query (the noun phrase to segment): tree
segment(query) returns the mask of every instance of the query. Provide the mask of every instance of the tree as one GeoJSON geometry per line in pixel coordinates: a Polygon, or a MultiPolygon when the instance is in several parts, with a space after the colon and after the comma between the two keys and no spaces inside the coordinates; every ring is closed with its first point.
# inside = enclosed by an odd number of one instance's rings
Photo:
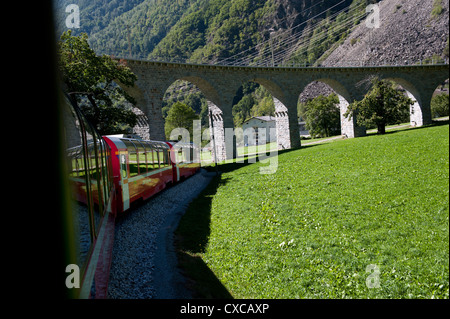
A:
{"type": "Polygon", "coordinates": [[[193,109],[189,106],[180,102],[176,102],[170,109],[166,119],[165,126],[165,132],[167,139],[170,139],[171,132],[175,129],[180,128],[189,130],[191,141],[193,136],[193,121],[198,120],[198,116],[195,113],[193,109]]]}
{"type": "Polygon", "coordinates": [[[356,115],[357,124],[361,126],[368,126],[375,125],[377,128],[378,134],[385,134],[385,127],[389,124],[399,124],[409,117],[410,107],[415,103],[402,92],[396,89],[392,83],[375,78],[373,81],[373,87],[370,92],[366,95],[362,101],[356,101],[348,106],[348,111],[343,115],[349,119],[356,115]]]}
{"type": "Polygon", "coordinates": [[[449,116],[449,95],[447,94],[441,94],[434,96],[431,102],[431,107],[432,117],[434,118],[438,117],[449,116]]]}
{"type": "Polygon", "coordinates": [[[253,96],[254,95],[245,95],[237,104],[233,106],[232,112],[235,126],[238,127],[242,125],[248,118],[250,118],[251,111],[253,107],[255,104],[255,100],[253,96]]]}
{"type": "Polygon", "coordinates": [[[254,105],[252,109],[251,110],[251,116],[274,116],[275,112],[275,107],[272,96],[267,96],[269,97],[264,97],[258,104],[254,105]]]}
{"type": "Polygon", "coordinates": [[[338,106],[339,102],[337,95],[333,94],[327,97],[321,95],[312,100],[308,101],[305,106],[306,127],[309,131],[311,136],[315,136],[328,137],[337,134],[340,130],[340,110],[338,106]]]}
{"type": "Polygon", "coordinates": [[[137,78],[123,61],[117,61],[106,55],[99,56],[89,47],[87,34],[84,33],[77,37],[72,35],[70,30],[62,34],[58,47],[60,60],[60,69],[65,90],[80,107],[89,121],[93,124],[102,135],[109,134],[125,133],[128,128],[136,125],[137,117],[130,108],[125,107],[126,103],[135,104],[135,100],[121,87],[117,83],[130,87],[134,85],[137,78]]]}

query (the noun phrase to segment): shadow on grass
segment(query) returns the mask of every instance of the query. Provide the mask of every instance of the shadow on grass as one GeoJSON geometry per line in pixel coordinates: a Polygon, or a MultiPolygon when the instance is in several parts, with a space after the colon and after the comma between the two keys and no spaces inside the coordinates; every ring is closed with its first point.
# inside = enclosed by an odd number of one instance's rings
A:
{"type": "MultiPolygon", "coordinates": [[[[444,126],[449,125],[450,120],[443,120],[441,121],[432,121],[432,124],[422,126],[418,127],[412,127],[397,129],[390,130],[386,130],[386,133],[382,135],[389,135],[396,134],[401,132],[405,132],[413,130],[419,130],[426,129],[432,127],[444,126]]],[[[379,135],[376,131],[371,133],[367,133],[366,136],[362,136],[365,137],[374,136],[379,135]]]]}
{"type": "MultiPolygon", "coordinates": [[[[229,182],[229,179],[225,178],[219,173],[195,200],[190,203],[175,232],[175,244],[180,268],[187,279],[187,288],[191,291],[194,298],[228,299],[233,298],[231,294],[204,262],[202,256],[206,251],[211,231],[211,210],[213,198],[219,188],[229,182]]],[[[221,173],[228,173],[252,164],[247,156],[243,162],[238,162],[226,163],[218,165],[217,170],[221,173]]],[[[290,152],[297,151],[298,149],[280,150],[277,155],[286,154],[290,152]]],[[[208,172],[216,172],[215,166],[205,167],[208,172]]],[[[302,146],[301,149],[313,147],[318,145],[302,146]]],[[[260,157],[257,157],[255,162],[259,162],[260,157]]]]}
{"type": "MultiPolygon", "coordinates": [[[[198,197],[190,204],[184,216],[183,216],[175,233],[178,258],[181,267],[188,280],[188,288],[193,291],[193,298],[220,298],[222,299],[233,298],[231,294],[204,262],[202,256],[205,252],[207,247],[211,231],[211,215],[212,201],[219,188],[230,181],[218,174],[198,197]]],[[[247,166],[254,163],[248,159],[251,157],[239,158],[240,162],[223,163],[217,166],[217,170],[223,173],[228,173],[247,166]]],[[[427,128],[431,126],[442,126],[449,125],[449,120],[435,122],[431,125],[422,127],[410,128],[399,130],[387,131],[385,135],[396,134],[404,131],[417,130],[427,128]]],[[[322,144],[304,145],[299,149],[291,149],[278,151],[278,155],[282,155],[301,150],[321,145],[322,144]]],[[[215,172],[216,168],[214,165],[206,168],[210,172],[215,172]]],[[[378,135],[376,133],[368,134],[368,136],[378,135]]],[[[256,162],[263,158],[258,156],[256,162]]]]}
{"type": "Polygon", "coordinates": [[[180,268],[187,279],[187,288],[192,291],[193,298],[224,299],[229,299],[233,298],[226,288],[204,262],[201,257],[205,251],[210,235],[211,211],[212,198],[220,186],[226,184],[227,180],[223,180],[220,175],[214,177],[210,183],[200,195],[195,200],[191,202],[186,212],[180,221],[179,225],[175,233],[175,244],[180,268]]]}
{"type": "Polygon", "coordinates": [[[234,299],[233,297],[226,288],[204,262],[200,256],[182,251],[178,251],[178,261],[187,280],[186,286],[192,293],[192,297],[196,299],[234,299]]]}
{"type": "Polygon", "coordinates": [[[246,156],[239,156],[238,159],[234,159],[233,162],[223,163],[219,163],[217,166],[213,165],[202,167],[209,172],[228,173],[244,167],[250,165],[260,162],[262,160],[267,160],[273,156],[277,156],[304,149],[315,147],[321,144],[314,144],[312,145],[306,145],[299,148],[290,149],[282,150],[278,150],[278,152],[274,154],[269,152],[265,153],[253,154],[249,156],[245,155],[246,156]]]}

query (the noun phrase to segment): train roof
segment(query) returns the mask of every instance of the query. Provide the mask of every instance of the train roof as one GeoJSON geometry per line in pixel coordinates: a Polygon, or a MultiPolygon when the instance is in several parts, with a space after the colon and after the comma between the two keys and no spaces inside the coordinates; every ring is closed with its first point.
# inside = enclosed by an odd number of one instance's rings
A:
{"type": "Polygon", "coordinates": [[[141,145],[146,146],[150,146],[155,149],[169,149],[169,145],[166,142],[160,141],[145,140],[139,139],[129,138],[119,137],[122,135],[108,135],[104,137],[106,137],[115,143],[120,142],[118,143],[123,143],[126,141],[130,142],[136,146],[140,146],[141,145]]]}

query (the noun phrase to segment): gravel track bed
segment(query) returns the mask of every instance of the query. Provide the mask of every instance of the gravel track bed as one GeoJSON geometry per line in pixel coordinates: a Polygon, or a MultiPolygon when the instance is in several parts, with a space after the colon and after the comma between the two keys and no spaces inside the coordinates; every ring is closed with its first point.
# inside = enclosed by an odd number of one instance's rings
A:
{"type": "Polygon", "coordinates": [[[180,299],[191,298],[190,293],[184,287],[184,280],[177,267],[177,260],[175,251],[173,247],[173,232],[176,228],[179,220],[184,213],[188,205],[210,182],[215,173],[208,173],[202,169],[200,173],[171,188],[167,189],[149,201],[116,220],[113,254],[108,289],[108,298],[115,299],[180,299]]]}

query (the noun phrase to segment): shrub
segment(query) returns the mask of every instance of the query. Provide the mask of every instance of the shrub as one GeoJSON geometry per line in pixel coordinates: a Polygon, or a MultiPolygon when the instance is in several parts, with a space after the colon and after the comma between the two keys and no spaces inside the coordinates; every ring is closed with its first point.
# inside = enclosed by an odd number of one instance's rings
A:
{"type": "Polygon", "coordinates": [[[339,100],[337,95],[333,94],[327,97],[321,95],[313,100],[307,102],[306,107],[306,124],[311,136],[323,137],[327,137],[339,134],[340,130],[340,117],[339,100]]]}
{"type": "Polygon", "coordinates": [[[434,96],[431,102],[431,106],[432,116],[434,118],[438,117],[449,116],[449,95],[447,94],[441,94],[434,96]]]}

